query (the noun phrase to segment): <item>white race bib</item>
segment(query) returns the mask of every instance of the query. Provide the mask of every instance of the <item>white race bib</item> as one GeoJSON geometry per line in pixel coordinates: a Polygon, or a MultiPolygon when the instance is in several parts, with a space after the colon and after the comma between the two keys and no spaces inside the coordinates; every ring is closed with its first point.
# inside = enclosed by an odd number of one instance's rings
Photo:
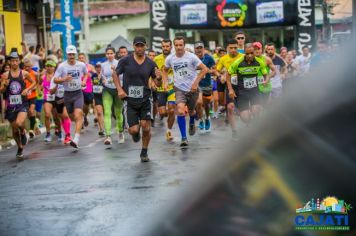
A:
{"type": "Polygon", "coordinates": [[[129,86],[128,97],[133,98],[143,98],[143,88],[145,87],[141,86],[129,86]]]}
{"type": "Polygon", "coordinates": [[[76,90],[81,89],[81,85],[79,81],[73,80],[69,82],[68,85],[69,89],[72,90],[76,90]]]}
{"type": "Polygon", "coordinates": [[[178,70],[177,73],[180,78],[183,79],[187,76],[188,76],[188,69],[186,68],[182,68],[178,70]]]}
{"type": "Polygon", "coordinates": [[[64,88],[62,87],[57,89],[57,95],[56,93],[57,97],[61,97],[60,98],[64,96],[64,88]]]}
{"type": "Polygon", "coordinates": [[[20,95],[10,95],[9,97],[9,101],[11,105],[17,105],[22,104],[22,96],[20,95]]]}
{"type": "Polygon", "coordinates": [[[255,77],[251,77],[253,78],[244,78],[243,80],[244,88],[249,89],[256,87],[257,87],[257,78],[255,77]]]}
{"type": "Polygon", "coordinates": [[[237,75],[233,75],[232,77],[231,75],[231,84],[234,85],[238,85],[238,80],[237,75]]]}
{"type": "Polygon", "coordinates": [[[259,84],[263,84],[264,80],[264,77],[262,76],[258,76],[258,82],[259,84]]]}
{"type": "Polygon", "coordinates": [[[101,94],[103,90],[103,86],[98,85],[94,85],[93,88],[93,93],[100,94],[101,94]]]}
{"type": "Polygon", "coordinates": [[[52,102],[50,101],[55,101],[55,94],[47,94],[47,101],[52,102]]]}

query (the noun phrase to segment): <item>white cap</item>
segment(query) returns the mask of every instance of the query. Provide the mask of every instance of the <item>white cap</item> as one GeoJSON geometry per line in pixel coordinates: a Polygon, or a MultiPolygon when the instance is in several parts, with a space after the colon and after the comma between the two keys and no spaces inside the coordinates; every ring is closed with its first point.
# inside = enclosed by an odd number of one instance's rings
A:
{"type": "Polygon", "coordinates": [[[66,49],[66,54],[72,54],[70,53],[74,54],[77,54],[77,50],[75,46],[73,45],[68,45],[66,49]]]}

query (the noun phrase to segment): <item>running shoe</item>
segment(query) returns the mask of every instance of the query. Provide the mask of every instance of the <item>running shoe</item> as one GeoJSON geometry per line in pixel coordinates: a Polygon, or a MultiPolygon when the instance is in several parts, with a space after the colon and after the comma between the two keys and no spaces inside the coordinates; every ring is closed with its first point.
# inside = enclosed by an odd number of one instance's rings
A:
{"type": "Polygon", "coordinates": [[[60,143],[62,143],[64,139],[63,140],[63,136],[62,132],[58,132],[57,138],[57,142],[60,143]]]}
{"type": "Polygon", "coordinates": [[[132,138],[135,143],[139,142],[141,137],[140,132],[136,133],[138,134],[132,135],[132,138]]]}
{"type": "Polygon", "coordinates": [[[29,130],[29,136],[31,140],[35,138],[35,134],[33,130],[29,130]]]}
{"type": "Polygon", "coordinates": [[[24,146],[28,143],[28,139],[27,134],[25,129],[22,134],[20,136],[22,145],[24,146]]]}
{"type": "Polygon", "coordinates": [[[107,136],[105,140],[104,139],[104,144],[107,145],[112,145],[112,141],[110,136],[107,136]]]}
{"type": "Polygon", "coordinates": [[[189,135],[192,136],[194,135],[196,131],[195,128],[195,124],[190,124],[189,127],[189,135]]]}
{"type": "Polygon", "coordinates": [[[72,139],[70,135],[66,135],[65,139],[64,140],[64,144],[66,145],[71,144],[69,143],[73,140],[72,139]]]}
{"type": "Polygon", "coordinates": [[[142,162],[149,162],[150,160],[148,157],[147,151],[142,150],[140,155],[141,161],[142,162]]]}
{"type": "Polygon", "coordinates": [[[210,118],[208,119],[206,119],[205,122],[205,130],[206,132],[210,132],[211,130],[211,122],[210,118]]]}
{"type": "Polygon", "coordinates": [[[183,138],[181,142],[180,147],[187,147],[188,146],[188,142],[187,138],[183,138]]]}
{"type": "Polygon", "coordinates": [[[172,141],[174,138],[171,131],[169,130],[167,130],[166,133],[166,140],[168,141],[172,141]]]}
{"type": "Polygon", "coordinates": [[[125,143],[125,139],[124,132],[119,132],[118,135],[118,143],[121,144],[125,143]]]}
{"type": "Polygon", "coordinates": [[[200,131],[204,130],[204,121],[202,120],[200,120],[199,125],[200,126],[198,126],[200,131]]]}
{"type": "Polygon", "coordinates": [[[103,131],[99,131],[98,134],[101,138],[102,137],[106,135],[105,134],[103,131]]]}
{"type": "Polygon", "coordinates": [[[46,142],[52,142],[52,138],[50,133],[47,133],[44,140],[46,142]]]}
{"type": "Polygon", "coordinates": [[[22,148],[18,148],[17,155],[16,153],[16,158],[18,161],[22,161],[24,157],[23,150],[22,148]]]}
{"type": "Polygon", "coordinates": [[[70,144],[73,148],[78,149],[78,143],[76,141],[72,140],[71,139],[70,144]]]}

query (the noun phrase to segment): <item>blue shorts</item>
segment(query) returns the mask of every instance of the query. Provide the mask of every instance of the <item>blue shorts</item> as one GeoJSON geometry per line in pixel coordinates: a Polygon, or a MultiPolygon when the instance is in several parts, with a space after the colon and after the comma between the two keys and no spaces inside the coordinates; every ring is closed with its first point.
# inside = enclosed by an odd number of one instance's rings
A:
{"type": "Polygon", "coordinates": [[[35,104],[35,108],[36,112],[41,113],[42,111],[43,102],[44,100],[43,99],[39,100],[36,99],[35,104]]]}
{"type": "Polygon", "coordinates": [[[217,91],[217,81],[216,80],[212,80],[212,90],[213,92],[217,91]]]}

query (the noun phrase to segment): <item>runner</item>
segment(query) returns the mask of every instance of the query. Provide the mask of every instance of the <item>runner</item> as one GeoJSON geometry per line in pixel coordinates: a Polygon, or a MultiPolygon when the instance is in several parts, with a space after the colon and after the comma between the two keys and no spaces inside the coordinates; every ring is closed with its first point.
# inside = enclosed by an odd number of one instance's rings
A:
{"type": "Polygon", "coordinates": [[[17,52],[12,52],[9,57],[11,70],[4,73],[1,78],[0,92],[3,93],[5,92],[6,98],[6,104],[7,102],[5,117],[11,124],[13,137],[17,144],[18,150],[16,156],[17,160],[23,160],[24,155],[23,150],[28,141],[25,128],[25,121],[27,116],[28,108],[27,95],[30,90],[34,89],[36,85],[36,81],[32,79],[28,72],[24,71],[19,68],[19,56],[17,52]],[[31,84],[27,89],[25,83],[25,79],[31,82],[31,84]]]}
{"type": "MultiPolygon", "coordinates": [[[[116,55],[116,59],[118,60],[128,55],[129,54],[128,51],[127,47],[123,46],[121,46],[121,48],[120,46],[116,55]]],[[[108,47],[111,47],[111,45],[108,45],[108,47]]]]}
{"type": "Polygon", "coordinates": [[[236,105],[237,107],[237,100],[231,100],[228,95],[228,93],[225,94],[226,88],[226,77],[228,73],[228,71],[233,62],[242,57],[244,55],[237,51],[238,45],[235,39],[230,39],[227,43],[227,48],[228,54],[227,54],[221,58],[220,59],[217,65],[217,70],[220,74],[219,78],[220,78],[217,83],[218,87],[217,87],[219,94],[220,108],[221,114],[224,110],[227,114],[226,118],[229,122],[230,121],[234,120],[234,117],[230,117],[234,115],[234,109],[236,105]],[[227,109],[224,107],[227,106],[227,109]],[[228,104],[231,103],[230,106],[228,104]],[[230,107],[230,110],[228,110],[229,108],[230,107]]]}
{"type": "MultiPolygon", "coordinates": [[[[112,107],[114,104],[114,109],[116,120],[116,131],[118,134],[118,143],[121,144],[125,142],[124,132],[123,125],[123,119],[122,112],[123,104],[122,100],[118,96],[116,85],[113,79],[114,74],[115,75],[114,71],[118,64],[118,61],[114,58],[115,54],[115,49],[110,46],[106,49],[106,55],[107,61],[101,64],[101,69],[102,83],[104,87],[103,90],[102,95],[104,111],[104,123],[106,138],[104,141],[104,145],[112,145],[111,132],[112,134],[112,107]]],[[[97,88],[101,89],[100,87],[97,88]]]]}
{"type": "MultiPolygon", "coordinates": [[[[153,104],[153,119],[151,123],[152,127],[156,126],[155,125],[155,118],[158,111],[159,102],[158,101],[158,95],[156,90],[152,90],[153,104]]],[[[149,50],[148,52],[148,56],[151,60],[155,61],[154,60],[156,56],[156,52],[152,50],[149,50]]]]}
{"type": "MultiPolygon", "coordinates": [[[[228,71],[229,73],[227,76],[227,84],[229,92],[229,111],[231,111],[230,107],[235,103],[237,98],[239,103],[240,117],[243,122],[248,125],[251,119],[251,114],[256,115],[261,109],[259,96],[258,83],[257,77],[260,70],[264,78],[264,84],[268,84],[269,80],[267,76],[267,72],[266,67],[261,64],[255,57],[254,52],[254,48],[252,44],[247,44],[245,47],[245,55],[233,63],[228,71]]],[[[232,130],[233,134],[233,138],[236,138],[237,136],[235,119],[233,115],[230,115],[230,123],[232,130]]]]}
{"type": "MultiPolygon", "coordinates": [[[[261,65],[265,66],[267,71],[268,75],[269,78],[273,77],[276,73],[275,67],[273,64],[272,60],[267,56],[263,54],[262,53],[263,47],[261,43],[259,42],[254,42],[253,44],[255,56],[257,60],[261,63],[261,65]]],[[[272,89],[272,85],[270,79],[267,84],[263,84],[264,80],[264,77],[261,71],[261,69],[258,73],[258,86],[260,94],[261,101],[261,105],[265,107],[266,107],[269,102],[269,96],[272,89]]]]}
{"type": "Polygon", "coordinates": [[[70,145],[76,149],[78,149],[78,147],[80,136],[80,132],[82,128],[83,122],[83,111],[84,99],[82,91],[82,87],[86,87],[86,81],[88,74],[88,72],[85,64],[76,60],[75,57],[77,53],[76,46],[70,45],[66,47],[67,60],[61,63],[55,73],[54,78],[54,82],[57,84],[63,84],[65,92],[64,93],[64,104],[70,117],[75,123],[75,134],[74,139],[70,141],[70,145]],[[84,79],[82,82],[81,79],[84,75],[84,79]]]}
{"type": "Polygon", "coordinates": [[[149,50],[148,52],[148,56],[151,60],[155,60],[154,59],[156,56],[156,52],[152,50],[149,50]]]}
{"type": "Polygon", "coordinates": [[[124,104],[125,121],[126,121],[129,128],[128,130],[133,139],[134,142],[140,142],[140,130],[142,127],[142,149],[140,154],[141,162],[147,162],[151,159],[148,158],[148,147],[151,136],[151,131],[152,109],[153,109],[152,105],[151,90],[149,86],[150,77],[155,79],[158,72],[157,65],[151,60],[145,56],[146,42],[145,38],[140,36],[136,36],[133,41],[134,53],[121,59],[118,64],[116,70],[116,75],[114,72],[114,81],[119,95],[121,99],[125,99],[124,104]],[[123,73],[123,85],[122,87],[118,78],[123,73]]]}
{"type": "Polygon", "coordinates": [[[238,45],[237,46],[237,51],[240,53],[244,54],[245,50],[244,51],[245,45],[245,43],[246,37],[244,33],[245,32],[240,31],[238,32],[237,32],[235,36],[235,40],[236,40],[238,45]]]}
{"type": "MultiPolygon", "coordinates": [[[[173,71],[171,68],[168,72],[168,84],[166,92],[164,86],[157,88],[158,108],[159,113],[161,118],[162,119],[168,115],[167,121],[166,140],[171,142],[173,139],[173,135],[171,130],[173,127],[175,119],[175,112],[176,106],[175,99],[174,86],[173,71]],[[168,106],[168,111],[166,110],[168,106]]],[[[161,72],[163,71],[165,64],[166,57],[171,54],[172,46],[172,41],[168,39],[164,39],[161,43],[162,47],[162,54],[155,57],[154,61],[157,65],[161,72]]]]}
{"type": "Polygon", "coordinates": [[[93,90],[94,100],[97,118],[98,119],[99,131],[98,135],[101,136],[105,136],[104,131],[104,125],[103,110],[103,106],[102,93],[103,89],[102,80],[101,69],[101,65],[102,64],[98,63],[95,66],[95,74],[94,72],[92,76],[93,84],[93,90]]]}
{"type": "MultiPolygon", "coordinates": [[[[29,119],[30,123],[30,128],[29,133],[30,139],[32,139],[36,136],[34,131],[36,123],[36,109],[35,111],[36,103],[36,99],[37,95],[36,91],[36,87],[30,90],[27,96],[27,101],[29,105],[28,114],[29,119]]],[[[32,80],[36,81],[36,85],[38,81],[38,73],[33,70],[32,68],[32,64],[29,58],[25,58],[24,61],[24,70],[27,71],[30,76],[32,80]]],[[[29,81],[25,79],[26,88],[30,87],[32,83],[29,81]]]]}
{"type": "Polygon", "coordinates": [[[305,76],[308,71],[309,73],[310,68],[310,64],[311,60],[312,57],[308,46],[303,46],[302,49],[302,55],[297,56],[295,59],[295,63],[297,64],[299,71],[300,76],[304,77],[305,76]]]}
{"type": "Polygon", "coordinates": [[[286,70],[286,64],[282,58],[277,55],[276,54],[275,50],[275,46],[273,43],[269,43],[266,48],[267,54],[272,60],[272,63],[275,65],[276,71],[275,75],[271,78],[272,89],[270,94],[270,98],[271,100],[279,98],[282,96],[282,82],[285,78],[286,70]]]}
{"type": "Polygon", "coordinates": [[[53,117],[57,117],[57,119],[55,119],[56,125],[56,126],[58,130],[56,134],[58,138],[58,142],[62,142],[62,136],[60,120],[58,118],[54,108],[56,107],[55,94],[51,94],[50,89],[51,82],[55,72],[56,64],[54,61],[48,60],[47,61],[45,65],[46,67],[46,72],[42,79],[43,92],[44,100],[45,120],[46,134],[45,138],[45,142],[51,142],[52,138],[50,132],[51,118],[53,117]]]}
{"type": "Polygon", "coordinates": [[[210,113],[212,97],[212,89],[213,91],[211,74],[217,73],[215,71],[216,68],[214,59],[209,55],[204,53],[204,44],[201,40],[195,43],[195,53],[197,56],[209,70],[208,71],[203,79],[200,81],[199,86],[200,91],[199,96],[197,103],[197,111],[199,120],[199,130],[209,132],[211,131],[211,124],[210,113]],[[203,108],[205,112],[205,121],[203,118],[203,108]]]}
{"type": "MultiPolygon", "coordinates": [[[[88,116],[90,105],[93,105],[93,88],[92,79],[91,75],[95,70],[93,66],[87,63],[86,57],[84,53],[79,53],[78,56],[78,61],[85,63],[86,67],[87,67],[88,75],[86,82],[86,86],[81,90],[83,90],[84,102],[83,112],[84,114],[84,124],[83,122],[84,127],[88,127],[89,124],[87,116],[88,116]]],[[[82,80],[84,80],[84,77],[82,77],[82,80]]]]}
{"type": "Polygon", "coordinates": [[[188,146],[188,141],[186,133],[186,127],[185,110],[187,105],[190,117],[189,128],[189,135],[195,135],[196,104],[199,96],[199,91],[198,89],[199,83],[208,71],[208,69],[199,59],[195,54],[185,51],[185,41],[184,37],[179,37],[179,36],[174,39],[175,54],[172,54],[167,57],[165,63],[165,67],[163,71],[163,83],[166,88],[168,85],[168,73],[170,68],[172,68],[174,73],[174,87],[176,98],[178,118],[177,119],[181,135],[181,147],[185,147],[188,146]],[[197,69],[201,70],[199,74],[197,74],[197,69]]]}

